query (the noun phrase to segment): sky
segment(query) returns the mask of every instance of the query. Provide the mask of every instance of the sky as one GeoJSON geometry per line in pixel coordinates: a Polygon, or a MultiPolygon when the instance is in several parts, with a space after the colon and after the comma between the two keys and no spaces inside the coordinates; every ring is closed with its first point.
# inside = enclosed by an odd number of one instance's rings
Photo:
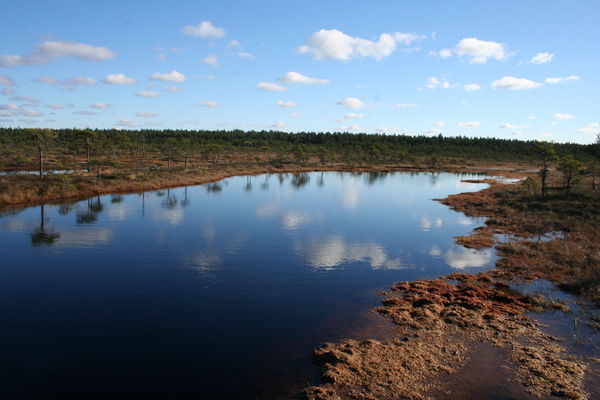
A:
{"type": "Polygon", "coordinates": [[[395,134],[460,136],[591,143],[600,131],[600,1],[556,1],[552,0],[506,1],[207,1],[19,0],[0,5],[0,127],[166,129],[336,131],[395,134]]]}

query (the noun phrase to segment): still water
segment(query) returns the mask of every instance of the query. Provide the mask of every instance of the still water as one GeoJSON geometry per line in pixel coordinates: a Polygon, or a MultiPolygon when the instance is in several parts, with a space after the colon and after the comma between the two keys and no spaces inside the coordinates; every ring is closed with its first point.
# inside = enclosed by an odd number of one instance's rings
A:
{"type": "Polygon", "coordinates": [[[370,173],[358,174],[329,172],[235,177],[212,184],[122,196],[101,196],[72,204],[39,206],[0,215],[0,398],[51,398],[112,396],[138,392],[169,398],[229,398],[234,399],[283,398],[318,380],[318,368],[310,363],[311,350],[321,343],[359,334],[376,316],[367,311],[381,301],[378,293],[397,281],[430,278],[457,271],[475,272],[491,267],[496,260],[493,250],[475,251],[456,246],[453,238],[482,224],[482,219],[468,218],[432,200],[449,194],[482,189],[485,185],[460,182],[477,176],[449,174],[370,173]]]}

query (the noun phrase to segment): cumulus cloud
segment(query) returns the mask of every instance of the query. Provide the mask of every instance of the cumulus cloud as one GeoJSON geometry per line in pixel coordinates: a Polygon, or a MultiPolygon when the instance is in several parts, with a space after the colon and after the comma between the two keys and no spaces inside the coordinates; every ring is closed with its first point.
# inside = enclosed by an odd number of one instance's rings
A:
{"type": "Polygon", "coordinates": [[[106,103],[99,102],[90,105],[90,108],[101,109],[108,109],[111,107],[110,105],[106,103]]]}
{"type": "Polygon", "coordinates": [[[28,117],[39,117],[45,115],[41,112],[36,110],[26,109],[21,111],[21,114],[28,117]]]}
{"type": "Polygon", "coordinates": [[[470,37],[472,38],[465,38],[460,41],[459,42],[454,49],[454,53],[459,57],[467,57],[470,64],[485,64],[490,59],[503,60],[507,58],[508,56],[506,52],[504,44],[492,41],[486,41],[470,37]]]}
{"type": "Polygon", "coordinates": [[[95,86],[98,82],[94,78],[88,77],[81,77],[67,78],[63,80],[59,80],[51,77],[39,77],[34,80],[37,82],[44,83],[52,85],[62,86],[63,89],[71,91],[75,89],[80,86],[95,86]]]}
{"type": "Polygon", "coordinates": [[[322,29],[307,38],[306,43],[298,48],[298,51],[303,54],[311,54],[316,59],[324,59],[349,60],[355,58],[372,58],[380,60],[392,54],[396,49],[398,43],[409,44],[417,40],[425,38],[425,36],[408,33],[382,33],[376,41],[350,36],[343,32],[336,29],[322,29]]]}
{"type": "Polygon", "coordinates": [[[19,55],[0,55],[0,65],[7,67],[14,67],[28,65],[39,65],[51,63],[55,59],[68,57],[86,61],[100,61],[116,57],[116,53],[106,47],[99,47],[83,43],[56,41],[46,41],[35,46],[31,53],[23,56],[19,55]]]}
{"type": "Polygon", "coordinates": [[[446,121],[443,120],[439,120],[435,122],[434,125],[438,127],[441,127],[445,126],[446,122],[446,121]]]}
{"type": "Polygon", "coordinates": [[[515,130],[520,128],[519,126],[514,124],[508,123],[504,123],[499,126],[500,129],[504,129],[515,130]]]}
{"type": "Polygon", "coordinates": [[[63,105],[59,104],[51,104],[46,106],[48,108],[56,110],[61,110],[65,108],[63,105]]]}
{"type": "Polygon", "coordinates": [[[15,83],[13,79],[8,76],[4,74],[0,74],[0,85],[9,86],[15,86],[15,83]]]}
{"type": "Polygon", "coordinates": [[[365,105],[360,99],[351,97],[347,97],[347,98],[337,101],[336,104],[345,106],[346,107],[353,109],[360,109],[365,107],[365,105]]]}
{"type": "Polygon", "coordinates": [[[347,119],[349,119],[364,118],[364,114],[360,113],[356,113],[352,112],[347,114],[342,118],[347,119]]]}
{"type": "Polygon", "coordinates": [[[417,104],[411,103],[398,103],[393,106],[396,108],[417,108],[418,106],[417,104]]]}
{"type": "Polygon", "coordinates": [[[555,113],[553,116],[554,119],[559,120],[567,120],[574,119],[575,117],[574,115],[566,113],[555,113]]]}
{"type": "Polygon", "coordinates": [[[579,129],[579,133],[588,134],[600,134],[600,123],[589,123],[586,127],[579,129]]]}
{"type": "Polygon", "coordinates": [[[579,81],[581,77],[573,75],[572,75],[562,78],[558,77],[545,79],[545,83],[550,84],[558,84],[563,82],[574,81],[579,81]]]}
{"type": "Polygon", "coordinates": [[[477,91],[481,89],[481,86],[477,84],[468,84],[464,85],[464,90],[469,91],[477,91]]]}
{"type": "Polygon", "coordinates": [[[325,79],[310,77],[306,76],[294,71],[290,71],[283,76],[277,79],[280,81],[285,83],[289,83],[314,84],[325,84],[329,82],[329,80],[325,79]]]}
{"type": "Polygon", "coordinates": [[[438,135],[444,133],[444,130],[443,130],[439,128],[434,128],[424,132],[425,134],[430,135],[438,135]]]}
{"type": "Polygon", "coordinates": [[[116,126],[122,128],[133,128],[139,125],[139,124],[126,118],[123,118],[116,123],[116,126]]]}
{"type": "Polygon", "coordinates": [[[216,27],[212,22],[208,21],[203,21],[197,25],[187,25],[182,29],[182,33],[185,35],[204,38],[222,38],[226,35],[226,31],[222,28],[216,27]]]}
{"type": "Polygon", "coordinates": [[[95,115],[97,114],[95,112],[87,111],[74,111],[73,114],[78,115],[84,115],[88,116],[95,115]]]}
{"type": "Polygon", "coordinates": [[[11,96],[10,100],[19,101],[30,103],[39,103],[40,101],[40,100],[34,97],[30,96],[11,96]]]}
{"type": "Polygon", "coordinates": [[[278,84],[270,82],[259,82],[256,86],[256,88],[267,91],[283,91],[287,90],[287,88],[278,84]]]}
{"type": "Polygon", "coordinates": [[[175,70],[172,71],[168,73],[155,73],[151,75],[149,79],[155,81],[166,81],[173,82],[182,83],[186,81],[186,76],[183,74],[175,70]]]}
{"type": "Polygon", "coordinates": [[[128,85],[135,84],[136,80],[132,78],[128,77],[121,73],[117,74],[109,74],[102,80],[103,82],[108,84],[123,85],[128,85]]]}
{"type": "Polygon", "coordinates": [[[150,112],[138,112],[137,111],[136,116],[143,118],[151,118],[159,116],[159,114],[158,113],[150,112]]]}
{"type": "Polygon", "coordinates": [[[548,63],[552,61],[554,57],[554,54],[546,52],[540,52],[531,58],[528,62],[532,64],[543,64],[548,63]]]}
{"type": "Polygon", "coordinates": [[[280,107],[294,107],[298,104],[291,101],[287,101],[279,100],[276,104],[280,107]]]}
{"type": "Polygon", "coordinates": [[[215,67],[219,66],[219,61],[217,56],[213,54],[210,54],[201,60],[202,63],[215,67]]]}
{"type": "Polygon", "coordinates": [[[440,79],[436,77],[429,77],[425,86],[425,88],[430,89],[428,90],[439,89],[448,89],[452,87],[452,86],[448,80],[444,79],[440,79]]]}
{"type": "Polygon", "coordinates": [[[0,94],[3,95],[11,95],[15,93],[15,90],[12,88],[4,88],[0,89],[0,94]]]}
{"type": "Polygon", "coordinates": [[[248,52],[244,51],[239,51],[241,52],[237,52],[236,56],[237,54],[238,57],[250,60],[254,60],[255,58],[256,57],[252,54],[248,52]]]}
{"type": "Polygon", "coordinates": [[[220,107],[220,103],[216,101],[200,101],[202,102],[198,102],[197,105],[204,107],[212,108],[216,108],[220,107]]]}
{"type": "Polygon", "coordinates": [[[140,91],[136,93],[136,96],[141,97],[151,98],[155,98],[160,97],[160,93],[151,91],[140,91]]]}
{"type": "Polygon", "coordinates": [[[276,129],[281,129],[286,127],[287,125],[287,123],[283,121],[278,121],[274,124],[268,126],[271,128],[276,129]]]}
{"type": "Polygon", "coordinates": [[[351,125],[345,125],[340,127],[340,130],[345,132],[354,131],[359,131],[363,129],[362,126],[361,126],[357,124],[353,124],[351,125]]]}
{"type": "Polygon", "coordinates": [[[523,78],[517,78],[510,76],[506,76],[502,78],[493,82],[491,86],[495,89],[523,90],[538,88],[543,84],[534,81],[523,78]]]}
{"type": "Polygon", "coordinates": [[[482,124],[481,123],[480,121],[470,121],[466,122],[460,122],[457,124],[461,127],[468,128],[473,128],[478,127],[482,124]]]}

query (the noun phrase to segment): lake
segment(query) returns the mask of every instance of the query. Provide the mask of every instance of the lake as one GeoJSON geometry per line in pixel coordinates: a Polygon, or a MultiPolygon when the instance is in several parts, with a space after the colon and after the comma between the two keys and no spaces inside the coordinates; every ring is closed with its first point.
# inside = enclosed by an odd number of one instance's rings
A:
{"type": "Polygon", "coordinates": [[[326,341],[379,334],[370,328],[386,321],[368,311],[382,300],[378,293],[397,281],[431,278],[457,271],[479,272],[493,266],[497,257],[492,249],[474,251],[454,244],[454,235],[464,235],[484,222],[482,218],[468,218],[433,200],[450,194],[483,189],[487,185],[461,182],[482,175],[439,173],[316,173],[278,174],[230,178],[213,184],[118,196],[101,196],[70,204],[38,206],[0,214],[0,391],[3,399],[16,398],[114,397],[133,393],[180,398],[258,399],[283,398],[319,381],[318,367],[311,364],[311,350],[326,341]]]}

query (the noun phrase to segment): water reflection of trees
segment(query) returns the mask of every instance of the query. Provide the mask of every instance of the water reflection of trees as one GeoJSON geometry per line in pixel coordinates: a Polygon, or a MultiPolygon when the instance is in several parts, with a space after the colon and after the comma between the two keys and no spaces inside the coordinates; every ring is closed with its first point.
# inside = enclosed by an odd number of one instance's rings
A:
{"type": "Polygon", "coordinates": [[[46,225],[45,206],[42,204],[40,207],[40,224],[34,230],[31,234],[31,242],[32,246],[51,245],[55,243],[60,237],[60,233],[55,231],[52,227],[48,228],[46,225]]]}
{"type": "Polygon", "coordinates": [[[221,184],[218,182],[209,184],[205,185],[207,193],[212,193],[214,194],[219,193],[221,192],[223,188],[221,184]]]}
{"type": "Polygon", "coordinates": [[[369,185],[372,185],[378,181],[382,180],[388,176],[389,174],[388,172],[378,171],[373,171],[375,172],[371,172],[367,173],[367,181],[369,185]]]}
{"type": "Polygon", "coordinates": [[[86,201],[86,205],[85,209],[81,209],[77,211],[76,220],[77,224],[93,224],[97,222],[98,216],[104,209],[104,206],[100,199],[100,195],[95,198],[91,198],[86,201]]]}
{"type": "Polygon", "coordinates": [[[295,188],[298,189],[303,187],[310,182],[310,175],[307,173],[296,173],[295,175],[294,173],[291,181],[291,185],[295,188]]]}
{"type": "Polygon", "coordinates": [[[171,210],[176,208],[178,204],[178,200],[176,196],[173,194],[171,194],[171,190],[167,190],[166,195],[167,195],[166,199],[161,202],[162,206],[167,209],[171,209],[171,210]]]}

